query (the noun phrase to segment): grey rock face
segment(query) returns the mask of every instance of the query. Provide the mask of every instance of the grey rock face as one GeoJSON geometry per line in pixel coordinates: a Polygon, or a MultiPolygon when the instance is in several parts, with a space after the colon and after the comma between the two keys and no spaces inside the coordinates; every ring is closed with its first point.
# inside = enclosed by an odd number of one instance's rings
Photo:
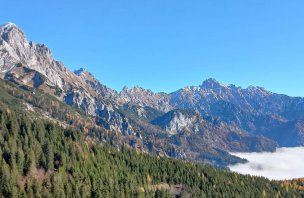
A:
{"type": "Polygon", "coordinates": [[[0,27],[0,70],[3,78],[13,75],[14,79],[21,83],[34,87],[40,87],[43,82],[47,83],[51,87],[56,87],[61,90],[62,94],[60,96],[55,94],[60,99],[70,105],[78,107],[88,114],[94,116],[100,115],[105,116],[104,121],[110,126],[109,129],[124,133],[133,134],[133,128],[128,124],[128,120],[112,109],[114,108],[109,104],[105,104],[101,98],[102,95],[110,99],[116,92],[102,85],[89,73],[83,70],[74,73],[69,70],[60,62],[53,59],[51,52],[47,46],[27,41],[25,33],[14,24],[8,23],[0,27]],[[38,73],[33,72],[30,76],[26,71],[26,67],[32,71],[37,71],[38,73]],[[21,69],[17,67],[18,64],[23,65],[21,69]],[[27,79],[23,77],[27,75],[27,79]],[[44,80],[41,78],[47,78],[44,80]]]}
{"type": "Polygon", "coordinates": [[[199,115],[195,114],[194,112],[182,110],[172,110],[162,116],[157,118],[150,123],[157,125],[158,125],[166,131],[171,135],[174,135],[180,133],[186,132],[195,133],[199,131],[199,127],[198,126],[200,121],[199,120],[199,115]]]}
{"type": "MultiPolygon", "coordinates": [[[[164,95],[165,100],[161,98],[155,100],[154,93],[146,94],[147,90],[143,90],[140,88],[136,88],[136,91],[127,91],[129,100],[124,101],[130,103],[135,102],[143,106],[156,107],[163,102],[165,106],[162,110],[166,112],[173,109],[191,109],[199,114],[203,117],[209,117],[225,123],[231,126],[236,126],[249,133],[256,135],[262,135],[278,142],[282,146],[299,146],[304,144],[302,127],[295,126],[294,121],[301,122],[304,120],[304,98],[294,97],[273,93],[261,87],[255,87],[251,86],[245,89],[231,85],[225,85],[218,82],[214,79],[208,79],[199,86],[186,87],[170,94],[164,95]],[[286,130],[292,126],[292,130],[286,130]],[[144,99],[140,99],[142,94],[144,99]],[[293,140],[297,139],[296,144],[293,140]],[[280,133],[275,132],[280,131],[280,133]]],[[[171,121],[175,127],[182,126],[186,121],[177,117],[171,121]]],[[[187,126],[192,126],[190,121],[187,126]]],[[[173,132],[169,130],[170,134],[173,132]]]]}
{"type": "Polygon", "coordinates": [[[62,77],[66,70],[62,63],[55,61],[52,57],[50,50],[44,45],[36,44],[32,42],[29,42],[26,40],[25,33],[12,23],[8,23],[0,28],[0,60],[1,68],[2,72],[13,66],[13,65],[17,63],[21,63],[27,66],[32,69],[37,71],[48,77],[53,84],[59,86],[61,89],[63,86],[62,77]]]}
{"type": "Polygon", "coordinates": [[[103,97],[103,98],[114,102],[117,97],[117,92],[114,90],[102,84],[89,72],[83,68],[81,68],[73,72],[82,80],[82,81],[86,83],[89,88],[98,95],[103,97]]]}
{"type": "Polygon", "coordinates": [[[127,103],[139,105],[137,106],[146,106],[154,108],[160,111],[166,112],[170,110],[172,110],[172,108],[169,104],[169,95],[164,93],[154,93],[150,90],[146,90],[140,87],[137,86],[130,89],[126,87],[117,95],[115,99],[118,104],[122,105],[127,103]]]}

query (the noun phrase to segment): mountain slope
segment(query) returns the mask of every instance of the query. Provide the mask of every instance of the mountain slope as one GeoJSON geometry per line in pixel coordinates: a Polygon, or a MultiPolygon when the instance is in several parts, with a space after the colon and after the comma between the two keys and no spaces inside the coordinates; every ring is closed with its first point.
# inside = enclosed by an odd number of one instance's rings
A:
{"type": "MultiPolygon", "coordinates": [[[[245,131],[253,135],[261,135],[274,140],[281,146],[304,146],[303,132],[302,128],[296,127],[295,120],[299,121],[303,120],[304,112],[304,98],[296,97],[290,97],[285,95],[273,93],[266,90],[264,88],[251,86],[245,89],[231,85],[228,86],[220,83],[214,79],[208,79],[199,86],[186,87],[165,96],[166,100],[159,98],[157,93],[145,94],[146,90],[142,90],[137,87],[138,92],[129,92],[129,100],[125,102],[128,104],[136,103],[153,108],[162,109],[157,106],[161,103],[165,106],[162,108],[164,113],[176,109],[192,110],[196,112],[202,117],[209,118],[232,126],[236,126],[245,131]],[[280,132],[291,138],[289,142],[281,135],[276,135],[277,130],[287,128],[280,132]],[[292,124],[294,132],[287,130],[292,124]],[[153,101],[156,97],[160,101],[153,101]],[[296,143],[291,140],[297,140],[296,143]]],[[[126,92],[123,89],[122,93],[126,92]]]]}
{"type": "Polygon", "coordinates": [[[157,118],[150,123],[152,123],[159,126],[165,130],[171,135],[179,136],[183,135],[188,138],[192,137],[191,138],[191,142],[189,142],[189,145],[198,147],[205,144],[217,148],[221,148],[227,151],[245,151],[249,152],[254,151],[274,151],[277,146],[277,144],[273,141],[263,137],[264,136],[254,136],[241,129],[236,126],[229,125],[225,123],[218,123],[214,120],[210,121],[203,118],[194,112],[187,110],[173,110],[160,117],[157,118]]]}
{"type": "MultiPolygon", "coordinates": [[[[158,143],[171,138],[165,133],[162,133],[164,138],[152,142],[146,137],[153,136],[158,136],[159,131],[155,131],[151,134],[148,128],[144,127],[131,117],[129,119],[126,117],[132,115],[128,109],[123,108],[125,101],[129,101],[127,96],[143,91],[139,88],[130,90],[128,94],[119,94],[107,87],[103,85],[91,74],[83,69],[73,72],[69,71],[62,63],[54,60],[49,49],[44,45],[36,44],[32,42],[28,42],[23,31],[19,29],[16,25],[9,23],[0,27],[0,69],[3,78],[15,83],[21,88],[25,88],[30,87],[34,88],[32,92],[35,94],[35,89],[39,89],[46,93],[50,94],[69,105],[80,109],[94,118],[96,126],[102,126],[106,131],[117,132],[122,134],[124,143],[136,147],[141,145],[142,149],[146,149],[153,153],[156,151],[170,157],[170,148],[174,147],[173,143],[169,141],[166,145],[160,144],[163,146],[158,147],[158,143]],[[124,95],[124,99],[120,103],[118,98],[124,95]],[[132,136],[137,140],[130,140],[132,136]],[[153,146],[150,146],[151,142],[153,146]]],[[[154,117],[160,115],[159,110],[154,110],[154,108],[146,108],[146,112],[148,117],[155,115],[154,117]]],[[[159,96],[149,101],[152,103],[159,97],[163,99],[164,93],[159,96]]],[[[225,158],[231,158],[235,160],[237,159],[231,156],[227,153],[224,153],[225,158]]],[[[204,153],[209,153],[210,159],[214,154],[209,150],[205,150],[204,153]]],[[[141,96],[147,94],[152,94],[152,91],[148,91],[141,96]]],[[[219,158],[225,161],[227,160],[221,157],[219,158]]],[[[190,157],[185,159],[194,160],[190,157]]],[[[143,114],[138,117],[143,118],[143,114]]],[[[185,155],[183,151],[181,155],[185,155]]]]}
{"type": "Polygon", "coordinates": [[[0,197],[7,197],[124,197],[253,197],[257,196],[302,197],[304,192],[302,180],[287,181],[271,181],[261,177],[254,177],[236,174],[228,171],[172,159],[153,156],[124,148],[119,151],[115,148],[108,145],[98,145],[85,141],[85,137],[83,132],[69,128],[63,128],[51,122],[39,119],[31,119],[26,112],[15,111],[8,108],[4,109],[0,108],[0,149],[0,197]]]}
{"type": "MultiPolygon", "coordinates": [[[[30,112],[31,117],[32,119],[43,118],[54,121],[65,127],[71,127],[81,129],[89,140],[98,143],[102,143],[107,142],[118,148],[124,145],[129,146],[142,152],[148,152],[160,155],[170,156],[175,158],[199,161],[202,162],[214,163],[218,165],[226,165],[242,161],[238,158],[230,155],[226,152],[209,147],[205,143],[200,146],[201,151],[195,150],[195,153],[199,152],[200,156],[194,155],[192,151],[190,154],[187,146],[183,148],[179,145],[175,145],[175,138],[168,137],[167,132],[145,122],[136,122],[132,123],[136,132],[134,135],[123,134],[109,131],[98,123],[102,121],[100,117],[92,116],[87,116],[85,112],[77,108],[73,108],[63,103],[56,98],[46,93],[42,90],[36,89],[29,87],[17,85],[9,81],[4,81],[0,79],[0,88],[1,92],[0,97],[0,107],[4,108],[9,108],[24,112],[30,112]]],[[[183,136],[178,136],[178,138],[183,138],[183,136]]]]}
{"type": "MultiPolygon", "coordinates": [[[[219,165],[224,165],[243,161],[228,154],[229,151],[272,151],[278,146],[295,146],[304,145],[304,139],[302,123],[304,112],[304,99],[290,97],[272,93],[260,87],[251,87],[244,89],[231,85],[224,85],[213,79],[208,79],[199,86],[186,87],[170,94],[162,93],[154,93],[150,90],[146,90],[137,86],[131,89],[125,88],[119,93],[102,84],[89,72],[82,68],[74,72],[66,68],[63,63],[53,59],[51,52],[45,45],[28,42],[24,32],[14,24],[9,23],[0,27],[0,70],[2,79],[13,83],[15,92],[11,96],[16,97],[16,90],[21,89],[29,91],[21,99],[28,104],[29,98],[36,98],[35,94],[48,94],[57,100],[54,104],[66,104],[82,112],[83,116],[79,116],[75,111],[69,111],[69,117],[77,120],[67,119],[72,123],[83,119],[87,116],[90,120],[90,129],[97,128],[102,129],[104,135],[90,131],[96,140],[116,143],[117,148],[125,144],[138,149],[142,151],[192,161],[211,163],[219,165]],[[106,134],[116,134],[116,141],[98,138],[106,136],[106,134]]],[[[49,118],[61,121],[59,115],[50,113],[49,118]]],[[[64,120],[65,125],[79,127],[68,122],[64,120]]],[[[3,91],[7,91],[7,86],[3,86],[3,91]]],[[[25,107],[31,110],[31,105],[25,107]]],[[[33,108],[42,111],[48,108],[41,109],[33,108]]],[[[63,117],[68,117],[65,113],[63,117]]]]}
{"type": "MultiPolygon", "coordinates": [[[[123,116],[117,113],[111,103],[107,103],[100,98],[103,91],[99,88],[97,92],[95,87],[102,87],[94,78],[88,79],[88,74],[84,79],[82,75],[77,75],[66,68],[63,63],[54,60],[50,50],[44,45],[28,42],[24,32],[14,24],[10,23],[0,26],[0,71],[4,79],[12,80],[25,85],[39,88],[50,94],[54,95],[59,99],[70,105],[78,107],[90,115],[102,117],[100,123],[110,130],[129,134],[133,133],[132,127],[128,123],[127,119],[123,116]],[[29,70],[34,72],[28,72],[29,70]]],[[[103,86],[107,93],[111,90],[103,86]]]]}

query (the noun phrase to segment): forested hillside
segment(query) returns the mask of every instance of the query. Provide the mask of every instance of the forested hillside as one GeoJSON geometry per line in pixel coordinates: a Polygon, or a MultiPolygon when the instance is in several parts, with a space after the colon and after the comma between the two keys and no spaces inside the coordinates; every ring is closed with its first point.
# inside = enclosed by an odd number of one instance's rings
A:
{"type": "Polygon", "coordinates": [[[245,176],[206,166],[165,158],[150,155],[123,148],[117,149],[109,145],[98,145],[86,139],[81,131],[61,127],[51,122],[37,119],[30,119],[26,114],[3,107],[0,111],[1,120],[0,139],[0,192],[3,197],[171,197],[175,196],[186,197],[270,197],[299,197],[304,196],[303,185],[300,181],[286,184],[257,177],[245,176]],[[168,190],[159,190],[163,187],[168,190]]]}
{"type": "MultiPolygon", "coordinates": [[[[51,120],[61,125],[61,126],[77,128],[86,134],[85,135],[97,142],[106,142],[116,146],[120,146],[126,144],[133,148],[148,152],[154,154],[166,155],[167,152],[172,158],[177,157],[178,154],[181,154],[173,145],[168,143],[166,135],[161,133],[150,125],[146,126],[145,124],[137,125],[133,122],[132,122],[134,129],[137,133],[128,135],[115,131],[106,130],[104,127],[97,125],[104,120],[100,117],[87,116],[81,109],[67,105],[54,97],[46,93],[41,90],[22,85],[15,84],[9,81],[0,79],[0,108],[5,108],[9,107],[10,109],[17,110],[24,113],[27,112],[32,119],[37,117],[51,120]],[[144,134],[143,131],[147,131],[144,134]]],[[[205,145],[201,139],[196,139],[196,141],[203,148],[200,157],[206,160],[201,162],[211,162],[223,165],[232,164],[238,162],[244,161],[237,157],[230,155],[226,152],[211,148],[205,145]]],[[[124,113],[129,114],[131,112],[125,109],[124,113]]],[[[177,138],[183,139],[183,135],[177,138]]],[[[171,138],[171,141],[176,138],[171,138]]]]}
{"type": "Polygon", "coordinates": [[[99,81],[93,74],[82,68],[73,72],[62,62],[54,59],[50,49],[44,44],[38,44],[28,40],[24,31],[13,23],[0,24],[0,80],[0,87],[9,91],[7,95],[3,90],[4,103],[15,105],[15,100],[21,106],[39,116],[57,121],[62,125],[80,127],[93,138],[101,142],[111,143],[116,142],[117,147],[125,143],[134,148],[155,154],[202,163],[209,163],[219,166],[226,166],[244,161],[228,153],[233,152],[250,152],[273,151],[280,146],[304,146],[303,129],[304,117],[304,98],[287,96],[270,92],[263,88],[251,86],[247,88],[223,84],[214,79],[208,79],[198,86],[188,86],[177,90],[171,93],[155,93],[151,90],[142,88],[138,86],[131,88],[124,87],[122,91],[118,92],[99,81]],[[105,131],[115,138],[104,138],[99,131],[105,131]]]}
{"type": "Polygon", "coordinates": [[[72,72],[61,62],[54,59],[49,48],[43,44],[36,44],[27,40],[24,32],[13,23],[8,23],[0,27],[0,197],[118,197],[261,197],[304,197],[304,180],[282,181],[271,181],[265,178],[242,175],[203,164],[211,164],[223,167],[245,161],[228,153],[234,151],[274,151],[277,146],[298,146],[304,144],[302,125],[304,114],[304,98],[296,98],[272,93],[260,87],[251,87],[244,89],[232,85],[226,86],[213,79],[205,80],[201,86],[186,87],[170,94],[153,92],[139,87],[129,89],[125,88],[119,93],[102,84],[89,72],[83,69],[72,72]]]}

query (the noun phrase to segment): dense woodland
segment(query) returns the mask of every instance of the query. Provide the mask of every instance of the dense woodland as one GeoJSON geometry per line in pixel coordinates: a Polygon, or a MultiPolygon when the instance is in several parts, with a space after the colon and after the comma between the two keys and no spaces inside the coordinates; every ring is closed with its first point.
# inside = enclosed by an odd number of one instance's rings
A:
{"type": "Polygon", "coordinates": [[[207,166],[190,163],[141,153],[125,148],[117,149],[110,145],[102,145],[86,141],[84,134],[80,130],[66,129],[56,124],[44,120],[32,119],[24,113],[6,108],[1,108],[0,113],[0,163],[0,192],[2,197],[171,197],[175,196],[184,197],[273,197],[304,197],[302,181],[284,182],[270,181],[264,178],[245,176],[207,166]],[[160,184],[178,185],[182,186],[181,193],[160,190],[160,184]]]}
{"type": "Polygon", "coordinates": [[[32,94],[34,90],[21,89],[10,83],[0,80],[0,92],[0,157],[0,187],[1,197],[176,197],[276,197],[283,197],[304,196],[303,189],[304,184],[301,180],[295,181],[275,182],[262,178],[245,176],[214,168],[210,166],[196,164],[150,155],[125,148],[118,148],[115,141],[105,141],[113,144],[112,145],[96,143],[87,137],[91,133],[96,137],[113,138],[102,130],[83,125],[94,125],[94,120],[85,117],[82,112],[61,103],[48,95],[36,90],[36,94],[32,94]],[[48,112],[51,118],[55,118],[52,122],[36,118],[42,116],[41,112],[48,112]],[[60,123],[69,123],[73,128],[63,128],[59,124],[55,124],[56,120],[60,123]],[[35,111],[30,111],[26,108],[25,103],[31,104],[35,111]]]}

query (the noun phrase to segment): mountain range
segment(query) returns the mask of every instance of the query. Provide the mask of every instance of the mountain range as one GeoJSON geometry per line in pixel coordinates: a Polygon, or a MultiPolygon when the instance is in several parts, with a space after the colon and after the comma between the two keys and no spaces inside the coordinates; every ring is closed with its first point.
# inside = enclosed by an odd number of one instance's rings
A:
{"type": "MultiPolygon", "coordinates": [[[[214,79],[207,79],[201,85],[184,87],[172,93],[157,93],[137,86],[130,89],[125,86],[120,93],[101,83],[89,72],[82,68],[72,73],[62,62],[54,60],[50,50],[46,45],[28,41],[24,32],[12,22],[0,26],[0,75],[4,82],[16,87],[11,89],[30,90],[31,94],[21,98],[29,109],[31,98],[35,98],[38,92],[46,94],[52,98],[51,104],[60,104],[65,108],[72,107],[78,111],[69,111],[69,116],[77,119],[78,126],[86,126],[88,133],[88,140],[100,143],[109,142],[108,134],[116,135],[110,141],[117,146],[125,145],[141,151],[192,161],[215,164],[223,166],[245,160],[230,155],[229,152],[250,152],[273,151],[278,147],[304,146],[304,98],[273,93],[261,87],[251,86],[245,89],[234,85],[225,85],[214,79]],[[101,129],[93,133],[95,128],[101,129]]],[[[54,119],[64,125],[75,126],[75,122],[68,118],[62,119],[57,115],[51,114],[52,109],[40,107],[42,117],[46,115],[50,119],[54,119]]],[[[1,89],[7,89],[8,85],[4,85],[1,89]]]]}

